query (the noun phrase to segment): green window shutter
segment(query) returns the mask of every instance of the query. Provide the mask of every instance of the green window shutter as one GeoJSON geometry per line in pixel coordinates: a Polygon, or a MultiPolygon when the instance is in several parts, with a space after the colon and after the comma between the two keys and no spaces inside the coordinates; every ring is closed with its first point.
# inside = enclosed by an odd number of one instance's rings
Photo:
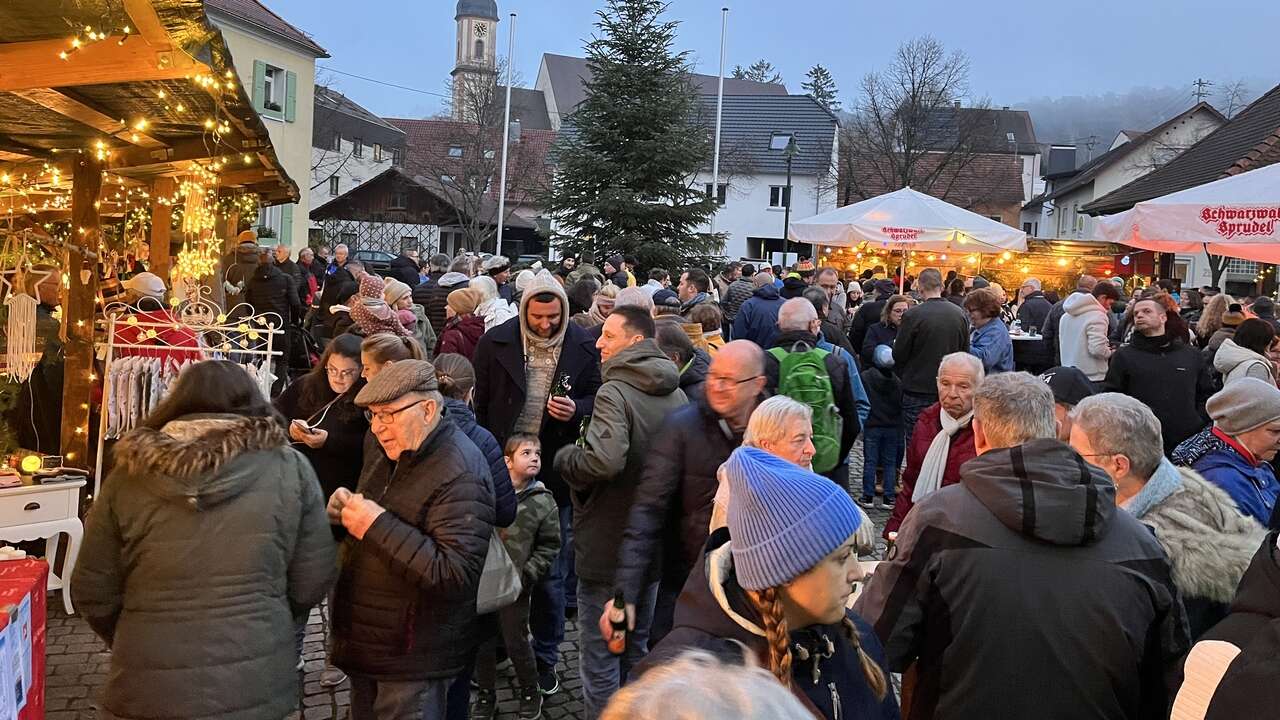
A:
{"type": "Polygon", "coordinates": [[[263,61],[255,60],[253,66],[252,104],[255,110],[260,111],[264,109],[265,99],[265,87],[266,65],[263,61]]]}
{"type": "Polygon", "coordinates": [[[294,204],[287,204],[282,207],[281,231],[279,241],[287,246],[292,246],[292,233],[294,204]]]}
{"type": "Polygon", "coordinates": [[[286,91],[284,107],[284,119],[289,122],[295,122],[296,111],[297,77],[294,72],[290,71],[286,73],[286,91]]]}

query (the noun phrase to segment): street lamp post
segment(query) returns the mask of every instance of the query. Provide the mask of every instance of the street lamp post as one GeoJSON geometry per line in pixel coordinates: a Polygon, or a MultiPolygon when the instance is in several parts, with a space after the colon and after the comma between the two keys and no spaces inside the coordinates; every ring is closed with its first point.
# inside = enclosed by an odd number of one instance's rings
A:
{"type": "Polygon", "coordinates": [[[789,234],[789,228],[791,209],[792,183],[792,162],[798,151],[794,135],[792,135],[784,151],[784,155],[786,162],[786,184],[784,200],[784,244],[785,252],[789,252],[791,245],[789,234]]]}

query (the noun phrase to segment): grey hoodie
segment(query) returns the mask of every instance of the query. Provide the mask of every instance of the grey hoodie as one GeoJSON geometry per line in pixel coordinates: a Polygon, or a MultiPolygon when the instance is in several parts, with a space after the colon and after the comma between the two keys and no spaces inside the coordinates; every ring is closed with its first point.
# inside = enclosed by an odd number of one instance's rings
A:
{"type": "Polygon", "coordinates": [[[1274,384],[1276,379],[1272,373],[1272,364],[1267,358],[1249,349],[1236,344],[1233,338],[1225,338],[1213,356],[1213,368],[1223,375],[1223,383],[1225,384],[1242,377],[1253,377],[1274,384]]]}
{"type": "Polygon", "coordinates": [[[573,445],[562,448],[555,456],[555,467],[572,490],[576,565],[579,576],[588,582],[611,583],[614,578],[622,529],[626,526],[650,441],[662,431],[662,423],[667,414],[686,403],[686,397],[679,387],[679,369],[659,348],[654,340],[646,339],[618,353],[602,366],[603,383],[596,394],[594,412],[580,447],[573,445]]]}
{"type": "Polygon", "coordinates": [[[967,718],[1107,720],[1168,717],[1168,698],[1164,678],[1188,647],[1187,624],[1164,552],[1148,528],[1115,507],[1115,489],[1108,477],[1062,442],[1042,438],[1017,447],[989,451],[961,466],[962,483],[943,488],[916,505],[901,526],[893,558],[881,564],[855,607],[885,643],[891,670],[902,671],[915,662],[920,678],[908,718],[967,718]],[[1010,692],[1010,688],[1032,688],[1035,692],[1010,692]]]}

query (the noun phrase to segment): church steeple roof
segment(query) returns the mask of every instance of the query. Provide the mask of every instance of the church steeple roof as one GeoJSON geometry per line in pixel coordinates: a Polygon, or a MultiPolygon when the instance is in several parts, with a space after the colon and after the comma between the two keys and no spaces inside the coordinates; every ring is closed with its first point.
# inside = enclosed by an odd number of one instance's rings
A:
{"type": "Polygon", "coordinates": [[[499,20],[497,3],[496,0],[458,0],[455,19],[463,17],[477,17],[496,21],[499,20]]]}

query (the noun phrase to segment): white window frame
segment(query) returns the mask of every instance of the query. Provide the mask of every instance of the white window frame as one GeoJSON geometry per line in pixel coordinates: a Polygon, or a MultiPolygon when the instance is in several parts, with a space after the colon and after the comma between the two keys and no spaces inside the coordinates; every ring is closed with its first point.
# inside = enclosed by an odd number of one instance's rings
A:
{"type": "Polygon", "coordinates": [[[393,190],[388,200],[388,210],[403,210],[407,209],[408,201],[408,193],[404,190],[393,190]]]}
{"type": "MultiPolygon", "coordinates": [[[[727,204],[727,193],[728,183],[718,183],[718,190],[715,194],[717,205],[722,207],[727,204]]],[[[712,183],[704,183],[704,192],[707,197],[713,197],[712,183]]]]}
{"type": "Polygon", "coordinates": [[[284,98],[286,79],[284,69],[266,63],[264,75],[263,98],[264,109],[280,113],[284,113],[284,98]]]}
{"type": "Polygon", "coordinates": [[[790,195],[787,185],[774,185],[770,187],[769,209],[784,209],[789,205],[790,195]]]}
{"type": "Polygon", "coordinates": [[[447,156],[451,158],[464,158],[465,150],[462,146],[458,146],[450,146],[447,151],[447,156]]]}

